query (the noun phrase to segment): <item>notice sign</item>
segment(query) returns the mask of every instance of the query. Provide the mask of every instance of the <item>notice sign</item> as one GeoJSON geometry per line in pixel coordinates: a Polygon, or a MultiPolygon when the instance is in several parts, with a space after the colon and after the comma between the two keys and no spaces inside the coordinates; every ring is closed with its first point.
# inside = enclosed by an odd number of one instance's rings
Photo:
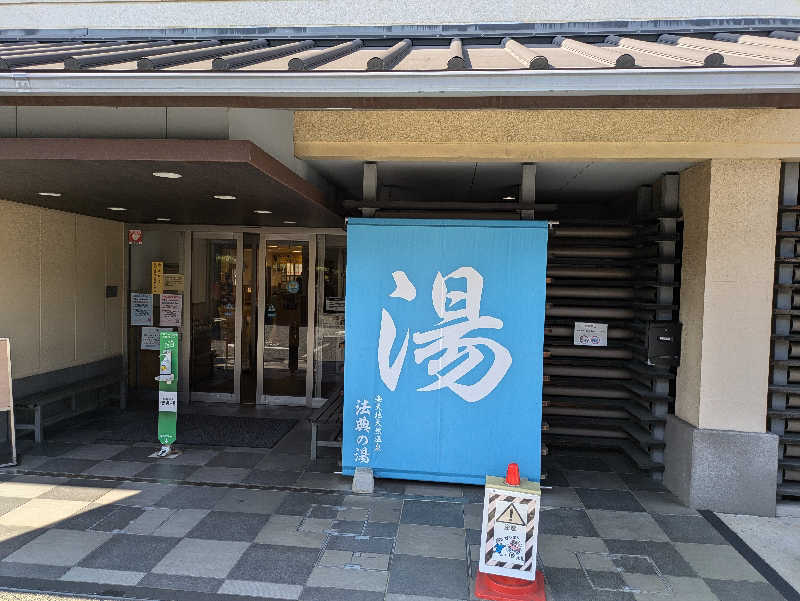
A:
{"type": "Polygon", "coordinates": [[[326,312],[334,312],[343,313],[345,310],[345,297],[325,297],[324,310],[326,312]]]}
{"type": "Polygon", "coordinates": [[[505,483],[503,478],[488,476],[486,480],[479,569],[483,573],[500,575],[529,580],[535,580],[538,527],[538,518],[540,503],[540,489],[538,483],[522,479],[520,486],[510,486],[505,483]]]}
{"type": "Polygon", "coordinates": [[[164,289],[164,263],[159,261],[160,262],[151,262],[152,294],[162,294],[164,289]]]}
{"type": "Polygon", "coordinates": [[[131,293],[131,325],[136,326],[153,326],[153,297],[151,294],[135,293],[131,293]]]}
{"type": "Polygon", "coordinates": [[[182,305],[182,295],[168,294],[160,294],[160,325],[163,327],[181,327],[182,305]]]}
{"type": "Polygon", "coordinates": [[[143,235],[141,229],[132,229],[128,231],[128,241],[129,245],[142,245],[143,241],[143,235]]]}
{"type": "Polygon", "coordinates": [[[12,392],[11,373],[10,350],[10,341],[6,338],[0,338],[0,411],[6,411],[10,409],[12,405],[12,392]]]}
{"type": "Polygon", "coordinates": [[[185,282],[183,274],[164,274],[164,283],[163,285],[164,289],[171,292],[182,293],[184,292],[185,282]]]}
{"type": "Polygon", "coordinates": [[[608,324],[583,322],[575,322],[573,345],[586,346],[605,347],[608,345],[607,338],[608,324]]]}
{"type": "Polygon", "coordinates": [[[169,332],[173,330],[168,328],[148,327],[143,327],[141,333],[141,341],[140,350],[154,350],[158,351],[160,348],[160,332],[165,331],[169,332]]]}

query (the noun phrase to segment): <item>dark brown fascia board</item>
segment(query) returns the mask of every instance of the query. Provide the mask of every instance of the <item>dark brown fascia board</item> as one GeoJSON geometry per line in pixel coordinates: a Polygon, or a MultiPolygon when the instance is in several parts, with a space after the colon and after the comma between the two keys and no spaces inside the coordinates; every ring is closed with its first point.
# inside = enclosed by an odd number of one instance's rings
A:
{"type": "Polygon", "coordinates": [[[0,160],[65,160],[88,161],[142,161],[172,163],[228,163],[249,164],[273,180],[305,199],[318,205],[335,214],[340,215],[334,203],[328,200],[322,191],[250,141],[242,140],[130,139],[80,138],[0,138],[0,160]]]}
{"type": "Polygon", "coordinates": [[[655,95],[539,96],[424,97],[420,98],[406,97],[243,97],[207,96],[0,96],[0,106],[103,106],[126,107],[209,107],[307,109],[423,109],[432,110],[503,109],[631,109],[708,108],[800,108],[800,93],[788,92],[783,93],[655,95]]]}

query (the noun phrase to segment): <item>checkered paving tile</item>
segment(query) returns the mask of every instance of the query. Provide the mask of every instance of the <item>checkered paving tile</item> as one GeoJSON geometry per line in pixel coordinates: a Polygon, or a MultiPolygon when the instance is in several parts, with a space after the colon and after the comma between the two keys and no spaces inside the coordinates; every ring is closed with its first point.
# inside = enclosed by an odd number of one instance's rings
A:
{"type": "MultiPolygon", "coordinates": [[[[331,472],[338,468],[334,459],[324,458],[312,465],[306,456],[281,449],[187,449],[175,460],[153,460],[151,445],[70,444],[55,442],[27,449],[19,471],[0,471],[0,576],[5,582],[35,589],[90,593],[113,590],[123,595],[168,601],[259,598],[317,601],[466,601],[475,599],[473,588],[479,551],[483,488],[378,479],[375,495],[352,495],[331,472]]],[[[626,463],[618,458],[606,461],[602,454],[569,452],[549,457],[541,510],[538,566],[544,572],[549,601],[778,601],[783,598],[699,513],[683,506],[658,483],[631,471],[619,471],[626,463]]]]}

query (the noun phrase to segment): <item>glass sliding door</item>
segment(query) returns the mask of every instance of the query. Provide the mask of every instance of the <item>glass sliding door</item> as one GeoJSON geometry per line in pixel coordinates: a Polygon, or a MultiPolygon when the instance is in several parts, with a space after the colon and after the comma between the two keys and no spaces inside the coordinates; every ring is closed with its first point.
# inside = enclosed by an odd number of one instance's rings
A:
{"type": "Polygon", "coordinates": [[[310,252],[312,248],[308,239],[276,239],[268,234],[261,236],[265,248],[261,255],[263,259],[264,289],[263,300],[262,403],[304,405],[310,392],[307,384],[310,380],[308,339],[309,335],[309,299],[313,300],[314,282],[309,268],[314,262],[310,252]]]}
{"type": "Polygon", "coordinates": [[[345,317],[346,264],[347,258],[346,235],[321,234],[317,236],[317,272],[314,367],[314,397],[316,402],[320,399],[326,399],[337,392],[344,381],[345,317]]]}
{"type": "Polygon", "coordinates": [[[192,236],[191,309],[191,395],[193,401],[238,401],[241,387],[242,309],[242,260],[243,234],[194,232],[192,236]]]}

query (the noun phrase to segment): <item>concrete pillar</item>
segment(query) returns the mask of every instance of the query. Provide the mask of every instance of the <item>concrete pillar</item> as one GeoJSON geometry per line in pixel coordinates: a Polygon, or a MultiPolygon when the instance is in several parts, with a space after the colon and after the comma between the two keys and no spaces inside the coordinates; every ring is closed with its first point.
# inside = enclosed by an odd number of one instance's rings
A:
{"type": "Polygon", "coordinates": [[[778,195],[779,191],[780,160],[711,160],[683,171],[680,180],[680,200],[684,221],[680,319],[683,324],[681,358],[676,385],[675,416],[671,416],[666,429],[665,484],[691,507],[735,513],[774,515],[778,443],[776,435],[765,433],[778,195]]]}

